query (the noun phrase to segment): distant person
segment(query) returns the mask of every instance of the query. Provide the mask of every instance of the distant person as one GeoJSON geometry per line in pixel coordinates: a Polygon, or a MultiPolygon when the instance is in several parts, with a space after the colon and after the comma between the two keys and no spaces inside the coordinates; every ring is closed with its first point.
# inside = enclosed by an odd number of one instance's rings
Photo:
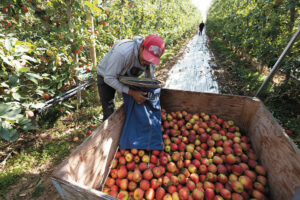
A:
{"type": "Polygon", "coordinates": [[[204,28],[205,24],[202,22],[204,21],[202,21],[199,26],[199,35],[202,35],[202,32],[204,28]]]}

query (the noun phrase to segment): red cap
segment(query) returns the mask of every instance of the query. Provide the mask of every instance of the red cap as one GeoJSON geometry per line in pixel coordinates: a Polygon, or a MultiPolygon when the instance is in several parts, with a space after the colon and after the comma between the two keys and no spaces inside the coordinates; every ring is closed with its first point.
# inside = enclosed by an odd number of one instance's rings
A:
{"type": "Polygon", "coordinates": [[[145,38],[144,43],[143,57],[146,61],[156,64],[154,65],[159,65],[160,63],[160,58],[164,52],[165,46],[163,39],[156,35],[149,35],[149,36],[145,38]]]}

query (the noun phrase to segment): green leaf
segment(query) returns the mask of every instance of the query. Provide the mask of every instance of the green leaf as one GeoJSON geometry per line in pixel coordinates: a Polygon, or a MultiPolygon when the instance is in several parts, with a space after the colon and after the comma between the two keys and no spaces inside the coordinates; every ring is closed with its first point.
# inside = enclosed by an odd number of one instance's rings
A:
{"type": "Polygon", "coordinates": [[[25,47],[20,45],[16,45],[15,48],[15,52],[18,53],[22,53],[22,54],[29,51],[31,49],[27,47],[25,49],[25,47]]]}
{"type": "Polygon", "coordinates": [[[89,1],[85,1],[85,6],[86,6],[91,9],[92,13],[97,15],[98,17],[101,13],[101,9],[100,9],[94,5],[90,2],[89,1]]]}
{"type": "Polygon", "coordinates": [[[14,129],[3,128],[0,124],[0,137],[6,140],[7,141],[15,141],[17,139],[18,135],[16,130],[14,129]]]}
{"type": "Polygon", "coordinates": [[[8,57],[1,55],[0,56],[4,63],[6,63],[8,65],[13,65],[11,61],[10,61],[8,57]]]}
{"type": "Polygon", "coordinates": [[[37,79],[41,79],[40,80],[44,78],[40,76],[40,75],[32,73],[26,73],[27,75],[33,77],[37,79]]]}
{"type": "Polygon", "coordinates": [[[36,74],[31,73],[27,73],[25,74],[28,79],[34,83],[38,85],[38,83],[37,79],[42,79],[42,77],[36,74]]]}
{"type": "Polygon", "coordinates": [[[12,106],[7,104],[1,103],[0,106],[0,117],[3,115],[12,108],[12,106]]]}
{"type": "Polygon", "coordinates": [[[17,70],[20,72],[29,72],[30,70],[30,69],[25,67],[21,67],[17,70]]]}
{"type": "Polygon", "coordinates": [[[33,62],[37,62],[37,60],[29,56],[25,55],[24,54],[21,58],[25,60],[32,61],[33,62]]]}
{"type": "MultiPolygon", "coordinates": [[[[41,108],[45,106],[45,103],[39,103],[35,104],[31,104],[33,105],[30,107],[37,109],[41,108]]],[[[41,96],[43,94],[42,92],[41,96]]]]}
{"type": "Polygon", "coordinates": [[[15,86],[17,86],[19,82],[19,80],[18,76],[14,75],[10,75],[9,78],[9,84],[14,87],[15,86]]]}
{"type": "Polygon", "coordinates": [[[25,130],[34,130],[37,128],[34,126],[31,125],[33,124],[26,124],[22,127],[24,131],[25,130]]]}
{"type": "Polygon", "coordinates": [[[59,90],[62,86],[62,82],[59,82],[57,87],[59,90]]]}
{"type": "Polygon", "coordinates": [[[21,95],[19,93],[15,92],[13,92],[12,95],[15,100],[20,101],[21,97],[21,95]]]}
{"type": "Polygon", "coordinates": [[[3,115],[0,116],[0,118],[3,118],[9,120],[16,120],[20,118],[21,117],[23,116],[18,114],[21,112],[21,109],[14,109],[16,110],[12,110],[8,112],[7,112],[3,115]]]}
{"type": "Polygon", "coordinates": [[[23,117],[21,118],[17,121],[20,125],[21,124],[24,125],[30,123],[30,120],[28,118],[24,117],[23,117]]]}

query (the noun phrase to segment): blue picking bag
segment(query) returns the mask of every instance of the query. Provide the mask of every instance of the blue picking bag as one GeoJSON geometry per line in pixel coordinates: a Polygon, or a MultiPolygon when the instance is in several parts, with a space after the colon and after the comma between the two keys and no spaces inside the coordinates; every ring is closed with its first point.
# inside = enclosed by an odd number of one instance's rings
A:
{"type": "Polygon", "coordinates": [[[127,94],[123,93],[123,98],[126,115],[125,123],[123,129],[120,141],[120,149],[132,149],[159,150],[163,150],[163,144],[161,128],[161,115],[160,96],[161,88],[155,88],[157,89],[149,88],[140,88],[129,86],[133,89],[143,91],[148,93],[149,100],[147,100],[142,104],[137,104],[133,98],[127,94]]]}

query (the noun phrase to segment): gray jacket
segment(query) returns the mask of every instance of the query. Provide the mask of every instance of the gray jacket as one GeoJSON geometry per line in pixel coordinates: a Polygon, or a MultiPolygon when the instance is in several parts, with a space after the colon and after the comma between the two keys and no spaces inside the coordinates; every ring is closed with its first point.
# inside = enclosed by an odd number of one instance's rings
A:
{"type": "Polygon", "coordinates": [[[149,68],[140,64],[138,57],[138,52],[140,45],[144,40],[141,36],[137,36],[132,40],[122,40],[116,43],[112,48],[103,58],[100,62],[97,67],[97,73],[103,77],[104,77],[104,82],[115,89],[120,93],[124,92],[124,93],[128,94],[129,87],[121,83],[118,78],[123,69],[130,64],[130,66],[127,71],[125,75],[139,77],[145,70],[145,77],[153,77],[155,65],[151,65],[149,68]]]}

